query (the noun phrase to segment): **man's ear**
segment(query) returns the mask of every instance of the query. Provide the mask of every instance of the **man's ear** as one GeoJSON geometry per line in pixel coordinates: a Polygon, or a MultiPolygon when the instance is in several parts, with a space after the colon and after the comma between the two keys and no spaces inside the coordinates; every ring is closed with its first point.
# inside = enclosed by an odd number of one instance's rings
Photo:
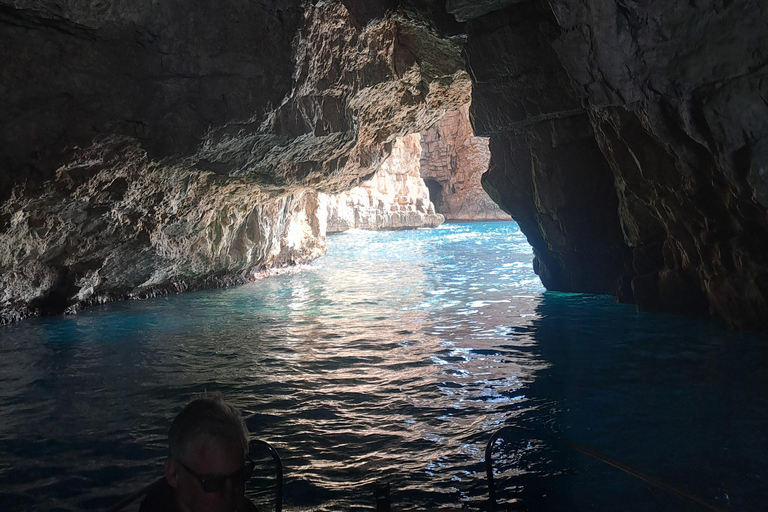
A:
{"type": "Polygon", "coordinates": [[[174,460],[170,456],[165,461],[164,467],[165,471],[165,477],[168,483],[172,488],[176,488],[177,486],[178,468],[174,460]]]}

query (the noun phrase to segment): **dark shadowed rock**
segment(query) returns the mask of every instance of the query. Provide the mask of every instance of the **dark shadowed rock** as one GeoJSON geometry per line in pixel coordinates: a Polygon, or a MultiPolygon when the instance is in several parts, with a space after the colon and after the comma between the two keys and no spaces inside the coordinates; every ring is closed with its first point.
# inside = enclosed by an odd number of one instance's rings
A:
{"type": "Polygon", "coordinates": [[[491,194],[516,217],[536,250],[539,273],[548,288],[616,293],[621,300],[636,301],[640,308],[701,315],[711,312],[742,325],[764,325],[768,317],[766,241],[766,89],[767,10],[759,1],[664,2],[572,1],[533,2],[469,21],[467,54],[473,80],[474,123],[479,134],[491,135],[492,171],[485,182],[491,194]],[[584,138],[569,150],[563,147],[578,131],[584,138]]]}
{"type": "Polygon", "coordinates": [[[486,1],[464,0],[446,0],[446,10],[451,14],[459,21],[465,21],[478,18],[489,13],[503,9],[513,4],[531,0],[490,0],[486,1]]]}
{"type": "Polygon", "coordinates": [[[474,126],[479,135],[490,136],[491,160],[490,170],[483,178],[483,185],[491,196],[520,224],[536,254],[535,267],[547,289],[617,294],[617,276],[623,269],[626,250],[619,223],[612,173],[594,138],[587,114],[571,87],[569,79],[551,46],[551,18],[538,6],[527,2],[470,22],[467,55],[471,75],[475,78],[472,107],[474,126]]]}
{"type": "Polygon", "coordinates": [[[39,182],[51,179],[57,167],[67,161],[72,147],[85,147],[103,136],[122,135],[137,139],[153,160],[193,155],[205,133],[212,127],[248,119],[279,103],[292,87],[291,42],[303,19],[300,1],[263,2],[255,9],[250,2],[230,1],[213,8],[204,2],[60,2],[0,1],[0,57],[4,63],[0,76],[3,119],[0,130],[3,197],[7,197],[14,183],[32,178],[39,182]]]}

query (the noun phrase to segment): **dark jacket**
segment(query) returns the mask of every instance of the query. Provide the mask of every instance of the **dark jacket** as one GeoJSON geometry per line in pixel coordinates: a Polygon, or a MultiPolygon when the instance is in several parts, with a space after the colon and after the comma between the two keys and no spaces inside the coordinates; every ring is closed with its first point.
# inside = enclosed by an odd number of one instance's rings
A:
{"type": "MultiPolygon", "coordinates": [[[[177,512],[174,490],[164,478],[161,482],[151,488],[140,505],[139,512],[177,512]]],[[[257,512],[256,508],[248,498],[243,497],[237,512],[257,512]]]]}

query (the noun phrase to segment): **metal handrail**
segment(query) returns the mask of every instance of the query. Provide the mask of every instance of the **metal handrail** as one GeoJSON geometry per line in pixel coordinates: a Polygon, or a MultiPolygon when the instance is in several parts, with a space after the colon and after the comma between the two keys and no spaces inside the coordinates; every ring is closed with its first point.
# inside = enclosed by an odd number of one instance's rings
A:
{"type": "MultiPolygon", "coordinates": [[[[614,459],[605,456],[593,449],[567,440],[559,439],[545,439],[550,443],[562,446],[581,453],[607,464],[647,483],[673,494],[686,499],[714,512],[726,512],[725,510],[717,508],[701,499],[671,485],[637,471],[631,467],[614,459]]],[[[489,488],[489,507],[491,511],[495,510],[496,506],[492,453],[494,444],[505,431],[525,432],[538,438],[544,437],[521,427],[509,425],[493,433],[486,446],[485,457],[487,481],[489,488]]]]}
{"type": "Polygon", "coordinates": [[[259,445],[266,447],[272,458],[275,465],[276,473],[275,508],[275,512],[282,512],[283,498],[283,467],[281,459],[275,448],[270,444],[264,441],[255,438],[252,442],[259,445]]]}
{"type": "MultiPolygon", "coordinates": [[[[282,512],[283,498],[283,467],[281,459],[277,451],[271,444],[259,439],[254,439],[249,442],[266,448],[270,455],[275,465],[276,474],[275,507],[275,512],[282,512]]],[[[166,479],[162,477],[130,495],[108,509],[106,512],[118,512],[147,494],[166,479]]]]}

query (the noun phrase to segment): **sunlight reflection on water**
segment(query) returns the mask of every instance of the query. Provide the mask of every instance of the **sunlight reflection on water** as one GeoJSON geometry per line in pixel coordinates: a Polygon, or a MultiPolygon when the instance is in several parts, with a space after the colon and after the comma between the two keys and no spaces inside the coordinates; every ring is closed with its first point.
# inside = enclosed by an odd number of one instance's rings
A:
{"type": "Polygon", "coordinates": [[[216,389],[245,410],[251,432],[277,444],[290,475],[285,487],[295,506],[370,504],[370,484],[385,477],[393,481],[393,499],[427,504],[469,499],[470,491],[455,486],[479,470],[478,443],[484,430],[495,428],[521,407],[520,389],[545,365],[532,354],[492,347],[505,333],[500,315],[533,314],[541,288],[530,269],[530,250],[514,222],[484,226],[454,224],[435,230],[401,233],[352,232],[330,238],[330,253],[304,272],[277,276],[237,288],[99,307],[68,318],[38,319],[4,328],[1,339],[5,366],[2,379],[0,504],[69,510],[93,508],[157,475],[169,419],[192,393],[216,389]],[[102,469],[100,476],[82,476],[82,465],[102,469]],[[526,283],[516,283],[512,274],[528,268],[526,283]],[[85,479],[70,491],[74,479],[85,479]],[[84,461],[72,469],[70,461],[84,461]]]}
{"type": "MultiPolygon", "coordinates": [[[[639,313],[606,297],[545,293],[531,267],[532,253],[515,223],[449,224],[433,231],[344,233],[329,238],[329,253],[303,272],[275,276],[236,288],[103,306],[69,317],[32,320],[0,328],[0,510],[98,510],[159,475],[170,419],[193,394],[216,389],[244,411],[251,433],[276,445],[286,466],[286,507],[337,510],[372,505],[371,485],[384,478],[392,483],[392,503],[398,508],[441,506],[480,508],[486,498],[482,449],[491,432],[506,424],[520,424],[542,433],[559,433],[606,451],[722,505],[726,493],[735,509],[758,509],[761,498],[755,488],[766,475],[768,396],[750,390],[768,389],[768,360],[762,339],[731,333],[712,323],[639,313]]],[[[552,450],[534,436],[504,456],[500,474],[514,486],[524,486],[537,510],[671,510],[681,510],[679,503],[552,450]]],[[[268,493],[252,493],[257,500],[264,501],[268,493]]]]}

